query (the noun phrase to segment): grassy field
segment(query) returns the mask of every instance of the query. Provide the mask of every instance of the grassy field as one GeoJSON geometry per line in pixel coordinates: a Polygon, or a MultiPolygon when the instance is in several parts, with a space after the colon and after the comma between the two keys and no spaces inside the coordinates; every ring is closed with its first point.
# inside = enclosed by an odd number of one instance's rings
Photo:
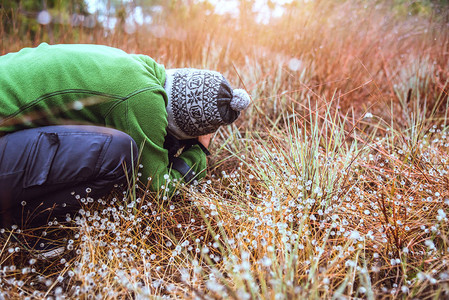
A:
{"type": "Polygon", "coordinates": [[[404,1],[341,1],[321,0],[290,7],[281,19],[273,19],[266,25],[255,23],[245,14],[238,19],[207,13],[207,5],[173,8],[169,14],[159,16],[150,27],[140,27],[132,35],[118,28],[114,31],[63,25],[51,30],[45,26],[25,27],[18,14],[8,14],[8,23],[17,25],[13,32],[4,26],[0,28],[2,54],[45,41],[51,43],[99,43],[117,47],[129,52],[148,54],[167,67],[192,67],[213,69],[222,72],[234,86],[244,88],[252,95],[253,103],[234,125],[220,129],[213,138],[207,179],[187,187],[179,187],[179,194],[173,197],[146,192],[145,182],[131,183],[128,191],[116,191],[109,198],[84,208],[76,220],[66,224],[50,223],[48,228],[20,230],[12,228],[0,230],[0,299],[83,298],[113,299],[118,298],[274,299],[315,298],[340,299],[367,298],[439,299],[449,297],[449,126],[448,122],[449,60],[449,18],[446,10],[404,1]],[[63,255],[48,260],[38,256],[22,242],[26,236],[58,236],[67,250],[63,255]]]}

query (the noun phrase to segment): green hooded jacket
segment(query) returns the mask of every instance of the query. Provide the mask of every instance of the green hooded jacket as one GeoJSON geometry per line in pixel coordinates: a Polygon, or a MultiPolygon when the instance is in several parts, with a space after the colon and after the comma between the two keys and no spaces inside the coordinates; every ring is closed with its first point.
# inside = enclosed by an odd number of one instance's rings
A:
{"type": "MultiPolygon", "coordinates": [[[[152,179],[151,190],[158,190],[167,177],[172,181],[181,179],[182,175],[175,170],[170,170],[168,152],[163,146],[166,134],[167,122],[167,115],[166,111],[167,97],[164,87],[165,77],[165,68],[146,55],[129,54],[119,49],[98,45],[50,45],[43,43],[35,48],[25,48],[17,52],[0,56],[0,136],[17,130],[48,125],[75,124],[88,124],[115,128],[128,134],[135,140],[138,146],[142,146],[140,163],[144,167],[138,171],[142,173],[141,180],[145,182],[148,177],[152,179]]],[[[187,163],[200,178],[205,176],[206,156],[200,148],[196,145],[178,156],[187,163]]]]}

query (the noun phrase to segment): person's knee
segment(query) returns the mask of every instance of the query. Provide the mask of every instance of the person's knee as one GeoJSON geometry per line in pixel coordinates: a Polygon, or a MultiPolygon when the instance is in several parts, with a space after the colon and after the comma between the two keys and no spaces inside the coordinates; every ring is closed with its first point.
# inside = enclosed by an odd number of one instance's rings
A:
{"type": "Polygon", "coordinates": [[[111,141],[105,153],[104,158],[104,165],[101,167],[106,176],[111,177],[118,180],[124,179],[133,175],[132,172],[137,162],[138,154],[138,149],[136,143],[130,136],[125,133],[120,131],[114,130],[111,136],[111,141]]]}

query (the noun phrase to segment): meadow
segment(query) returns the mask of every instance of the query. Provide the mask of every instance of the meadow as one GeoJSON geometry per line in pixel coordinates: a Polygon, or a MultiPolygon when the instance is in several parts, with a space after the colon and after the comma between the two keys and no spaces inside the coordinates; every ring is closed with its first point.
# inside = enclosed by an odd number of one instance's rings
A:
{"type": "Polygon", "coordinates": [[[282,17],[259,23],[253,20],[251,9],[242,10],[238,17],[214,14],[208,3],[169,6],[154,15],[152,24],[140,25],[132,32],[122,29],[119,19],[115,30],[62,23],[51,26],[25,22],[19,12],[2,10],[0,55],[42,43],[94,43],[118,47],[130,53],[145,53],[168,68],[189,67],[213,69],[222,72],[233,86],[246,89],[253,99],[252,104],[233,125],[220,128],[213,136],[206,179],[188,186],[179,185],[175,195],[148,192],[146,182],[138,177],[139,165],[126,191],[116,190],[109,197],[85,206],[74,220],[61,223],[51,221],[45,229],[0,228],[0,299],[154,299],[165,298],[200,299],[436,299],[449,297],[449,97],[449,15],[447,7],[424,1],[342,1],[322,0],[298,2],[289,6],[282,17]],[[66,250],[62,255],[49,259],[38,256],[24,240],[33,235],[59,240],[66,250]]]}

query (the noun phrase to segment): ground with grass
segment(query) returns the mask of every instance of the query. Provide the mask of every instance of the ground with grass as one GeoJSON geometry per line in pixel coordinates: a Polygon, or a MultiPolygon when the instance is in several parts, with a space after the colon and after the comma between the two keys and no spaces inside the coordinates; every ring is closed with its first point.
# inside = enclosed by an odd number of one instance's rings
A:
{"type": "Polygon", "coordinates": [[[131,34],[124,31],[69,26],[26,28],[17,14],[3,11],[1,17],[18,26],[0,28],[2,54],[45,41],[53,43],[97,43],[118,47],[126,51],[150,55],[168,68],[185,66],[218,70],[227,76],[234,86],[244,88],[251,94],[253,102],[236,123],[220,129],[213,138],[207,178],[188,186],[180,186],[172,198],[163,191],[156,194],[147,192],[147,183],[138,177],[140,165],[126,190],[116,190],[109,197],[87,204],[72,221],[61,223],[51,221],[46,228],[21,230],[13,228],[0,229],[0,298],[136,298],[140,299],[164,297],[209,299],[376,298],[449,298],[449,224],[449,131],[448,116],[449,66],[449,19],[445,9],[425,2],[389,1],[374,3],[363,1],[312,1],[290,6],[281,19],[273,19],[265,26],[242,16],[234,18],[205,13],[211,8],[203,4],[170,8],[170,13],[161,14],[149,28],[143,26],[131,34]],[[27,243],[33,236],[58,242],[66,249],[62,255],[47,259],[35,253],[27,243]],[[17,35],[23,29],[29,35],[17,35]]]}

